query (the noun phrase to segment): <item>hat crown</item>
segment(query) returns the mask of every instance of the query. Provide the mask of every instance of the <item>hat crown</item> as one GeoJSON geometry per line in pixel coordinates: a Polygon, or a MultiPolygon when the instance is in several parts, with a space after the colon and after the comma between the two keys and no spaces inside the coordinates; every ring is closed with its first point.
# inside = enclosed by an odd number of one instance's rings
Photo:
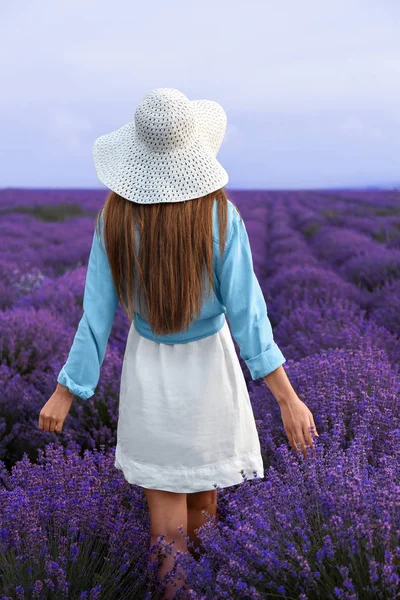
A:
{"type": "Polygon", "coordinates": [[[136,135],[139,140],[148,150],[161,153],[168,152],[185,148],[194,141],[196,134],[196,116],[189,100],[182,92],[173,88],[156,88],[149,93],[139,105],[135,112],[134,118],[136,135]]]}

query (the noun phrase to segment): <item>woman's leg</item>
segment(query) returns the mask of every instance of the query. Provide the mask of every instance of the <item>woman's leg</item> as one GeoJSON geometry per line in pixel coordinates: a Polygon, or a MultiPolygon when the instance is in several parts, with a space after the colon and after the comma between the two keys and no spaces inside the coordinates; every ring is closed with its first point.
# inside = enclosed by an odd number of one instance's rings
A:
{"type": "MultiPolygon", "coordinates": [[[[203,510],[216,517],[215,526],[218,522],[217,490],[213,490],[191,493],[187,493],[187,534],[191,541],[200,548],[200,553],[203,552],[199,537],[196,532],[207,520],[207,516],[202,514],[203,510]]],[[[194,557],[198,558],[198,552],[190,548],[188,549],[194,557]]]]}
{"type": "MultiPolygon", "coordinates": [[[[151,546],[157,543],[157,537],[165,533],[165,543],[174,542],[172,550],[172,554],[163,559],[157,576],[161,579],[171,570],[175,562],[174,556],[178,549],[183,553],[188,551],[187,542],[178,529],[181,525],[187,534],[187,513],[186,494],[143,488],[145,493],[149,508],[150,516],[151,538],[150,544],[151,546]]],[[[164,598],[169,599],[173,598],[178,588],[186,582],[178,576],[170,583],[166,586],[164,598]]],[[[157,559],[153,552],[152,561],[157,559]]]]}

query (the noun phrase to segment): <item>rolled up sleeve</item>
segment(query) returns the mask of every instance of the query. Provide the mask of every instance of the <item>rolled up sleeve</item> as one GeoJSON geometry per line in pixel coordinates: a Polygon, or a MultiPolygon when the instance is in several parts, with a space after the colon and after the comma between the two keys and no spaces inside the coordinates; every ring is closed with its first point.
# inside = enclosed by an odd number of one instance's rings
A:
{"type": "Polygon", "coordinates": [[[268,316],[266,303],[258,280],[254,272],[251,249],[247,231],[243,220],[235,209],[232,224],[232,231],[226,245],[223,257],[220,263],[219,278],[220,295],[224,305],[232,334],[240,349],[240,355],[248,367],[253,380],[266,376],[287,361],[274,340],[272,327],[268,316]]]}
{"type": "MultiPolygon", "coordinates": [[[[95,229],[88,262],[83,301],[83,314],[80,321],[66,362],[58,374],[57,381],[68,388],[75,395],[85,400],[91,397],[94,393],[100,377],[100,369],[103,362],[118,303],[118,297],[113,282],[107,255],[104,246],[104,240],[100,240],[95,229]]],[[[102,214],[101,227],[103,223],[103,215],[102,214]]]]}

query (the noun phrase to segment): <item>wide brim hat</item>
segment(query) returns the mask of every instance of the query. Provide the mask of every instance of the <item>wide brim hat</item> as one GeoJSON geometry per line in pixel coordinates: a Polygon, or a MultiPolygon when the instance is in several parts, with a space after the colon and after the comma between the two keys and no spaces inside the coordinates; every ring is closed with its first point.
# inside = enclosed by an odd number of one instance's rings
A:
{"type": "Polygon", "coordinates": [[[216,158],[225,134],[227,123],[226,113],[219,103],[209,100],[190,100],[179,90],[172,88],[156,88],[150,92],[136,109],[133,119],[113,132],[96,138],[93,147],[93,159],[97,175],[100,181],[111,190],[128,200],[139,203],[179,202],[197,198],[218,190],[228,183],[228,174],[216,158]]]}

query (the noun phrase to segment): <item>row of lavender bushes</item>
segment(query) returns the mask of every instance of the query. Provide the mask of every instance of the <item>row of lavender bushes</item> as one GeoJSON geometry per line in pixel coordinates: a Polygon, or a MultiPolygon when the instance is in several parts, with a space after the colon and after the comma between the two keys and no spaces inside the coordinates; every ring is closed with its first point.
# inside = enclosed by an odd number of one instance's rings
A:
{"type": "MultiPolygon", "coordinates": [[[[262,380],[252,381],[244,362],[240,359],[248,385],[264,458],[265,476],[219,491],[220,521],[217,528],[208,522],[200,533],[206,552],[198,562],[189,555],[179,556],[177,563],[186,573],[194,599],[242,599],[281,598],[317,599],[400,598],[400,411],[400,308],[400,193],[392,192],[233,192],[229,195],[243,213],[252,245],[255,269],[265,296],[276,339],[286,357],[285,369],[298,394],[312,410],[319,433],[316,457],[303,458],[292,453],[284,433],[278,405],[262,380]]],[[[2,392],[0,415],[0,509],[0,600],[63,598],[100,600],[157,598],[147,561],[149,538],[148,510],[141,487],[129,485],[113,466],[121,367],[129,322],[119,308],[95,396],[85,402],[76,399],[60,436],[37,429],[39,411],[54,389],[58,372],[64,362],[82,312],[82,293],[95,215],[105,197],[103,192],[6,190],[0,193],[0,381],[2,392]]]]}

